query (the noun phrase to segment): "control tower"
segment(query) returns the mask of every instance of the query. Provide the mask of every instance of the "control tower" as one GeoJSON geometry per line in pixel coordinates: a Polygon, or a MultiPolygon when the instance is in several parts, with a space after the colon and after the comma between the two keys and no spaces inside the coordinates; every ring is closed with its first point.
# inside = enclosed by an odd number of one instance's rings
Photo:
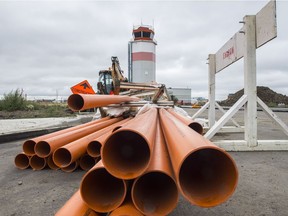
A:
{"type": "Polygon", "coordinates": [[[152,82],[156,81],[156,47],[157,43],[154,39],[154,31],[151,26],[147,26],[141,25],[142,26],[137,26],[133,28],[133,33],[132,31],[133,38],[128,45],[128,76],[129,82],[152,82]]]}

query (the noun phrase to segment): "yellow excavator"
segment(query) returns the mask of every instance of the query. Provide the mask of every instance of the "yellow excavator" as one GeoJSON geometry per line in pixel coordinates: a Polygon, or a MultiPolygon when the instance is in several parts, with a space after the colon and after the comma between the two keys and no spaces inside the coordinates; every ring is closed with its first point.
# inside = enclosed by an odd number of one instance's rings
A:
{"type": "Polygon", "coordinates": [[[152,83],[134,83],[128,82],[128,78],[124,77],[124,73],[120,66],[118,58],[119,57],[113,56],[111,57],[112,65],[108,70],[103,70],[99,71],[99,79],[97,85],[98,90],[98,94],[104,94],[108,95],[110,94],[119,95],[123,95],[136,96],[141,98],[145,100],[151,101],[156,104],[160,98],[164,98],[166,100],[171,101],[171,99],[164,84],[152,83]]]}
{"type": "Polygon", "coordinates": [[[112,67],[107,70],[103,70],[99,71],[99,80],[97,84],[98,92],[100,94],[110,94],[119,95],[120,91],[120,82],[128,82],[128,79],[124,77],[124,73],[120,66],[120,64],[118,58],[119,57],[112,56],[111,59],[112,63],[112,67]]]}

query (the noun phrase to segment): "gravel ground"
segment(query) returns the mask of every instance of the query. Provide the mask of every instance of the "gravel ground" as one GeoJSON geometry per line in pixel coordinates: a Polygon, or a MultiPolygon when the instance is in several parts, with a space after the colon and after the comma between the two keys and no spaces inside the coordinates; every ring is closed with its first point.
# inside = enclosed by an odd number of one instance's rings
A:
{"type": "MultiPolygon", "coordinates": [[[[174,216],[198,215],[203,216],[214,215],[245,215],[249,216],[260,215],[264,216],[273,215],[286,216],[288,211],[288,151],[280,152],[230,152],[231,156],[235,159],[239,172],[239,179],[238,186],[233,196],[226,202],[216,207],[205,209],[191,205],[181,196],[177,208],[169,215],[174,216]]],[[[1,205],[0,212],[0,216],[33,215],[39,215],[44,216],[53,215],[71,196],[79,187],[81,179],[85,172],[79,170],[73,173],[65,173],[59,170],[55,171],[47,169],[40,171],[34,171],[30,169],[24,170],[18,170],[14,165],[14,158],[17,153],[21,152],[23,140],[6,143],[0,145],[0,168],[1,172],[0,179],[0,201],[1,205]]],[[[260,134],[263,138],[286,139],[288,137],[278,129],[260,113],[258,120],[260,124],[259,128],[260,134]]],[[[287,124],[288,113],[281,113],[281,117],[287,124]]],[[[230,135],[224,135],[225,139],[234,138],[235,134],[230,135]]],[[[236,118],[241,120],[241,113],[236,118]]],[[[187,110],[194,113],[194,110],[187,110]]]]}

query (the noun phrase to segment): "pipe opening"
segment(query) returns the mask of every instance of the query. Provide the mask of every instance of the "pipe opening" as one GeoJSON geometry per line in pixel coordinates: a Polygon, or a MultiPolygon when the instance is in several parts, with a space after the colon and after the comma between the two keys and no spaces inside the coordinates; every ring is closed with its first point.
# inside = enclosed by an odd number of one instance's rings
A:
{"type": "Polygon", "coordinates": [[[109,172],[113,175],[119,178],[128,179],[136,178],[143,173],[149,164],[150,160],[150,152],[149,145],[143,137],[137,133],[129,130],[121,130],[123,131],[118,131],[109,137],[102,149],[102,157],[103,163],[109,172]]]}
{"type": "Polygon", "coordinates": [[[17,168],[21,169],[25,169],[29,167],[29,157],[26,155],[22,153],[23,154],[18,154],[15,158],[14,162],[17,168]]]}
{"type": "Polygon", "coordinates": [[[202,136],[203,132],[203,128],[202,125],[197,122],[193,122],[189,124],[189,127],[195,131],[199,134],[201,134],[202,136]]]}
{"type": "Polygon", "coordinates": [[[60,169],[63,171],[66,172],[72,172],[76,170],[79,164],[77,164],[79,163],[75,161],[73,162],[69,165],[60,169]]]}
{"type": "Polygon", "coordinates": [[[80,168],[83,170],[87,171],[93,167],[96,163],[95,159],[89,155],[85,154],[87,155],[83,155],[80,159],[80,168]]]}
{"type": "Polygon", "coordinates": [[[178,199],[178,190],[175,181],[171,177],[164,173],[158,172],[150,172],[142,176],[134,183],[132,191],[133,201],[135,205],[143,214],[148,215],[167,215],[176,207],[178,199]]]}
{"type": "Polygon", "coordinates": [[[23,152],[28,155],[34,155],[35,153],[34,148],[36,144],[36,142],[32,140],[28,140],[24,142],[23,145],[23,152]]]}
{"type": "Polygon", "coordinates": [[[29,162],[31,167],[35,170],[41,170],[45,168],[46,164],[46,159],[44,158],[42,158],[36,155],[33,155],[30,159],[30,161],[29,162]]]}
{"type": "Polygon", "coordinates": [[[58,170],[59,168],[54,162],[51,154],[47,159],[47,164],[50,169],[54,170],[58,170]]]}
{"type": "Polygon", "coordinates": [[[87,203],[89,207],[98,212],[109,212],[121,205],[124,200],[126,192],[126,186],[123,180],[116,178],[110,174],[104,168],[100,168],[89,172],[84,177],[82,181],[80,189],[81,191],[82,199],[87,203]]]}
{"type": "Polygon", "coordinates": [[[53,154],[53,160],[55,164],[61,168],[69,166],[72,162],[72,160],[71,153],[66,149],[64,148],[60,148],[56,150],[53,154]]]}
{"type": "Polygon", "coordinates": [[[215,206],[227,200],[234,191],[235,190],[238,178],[238,174],[236,166],[232,158],[226,153],[220,150],[216,149],[207,148],[198,150],[189,155],[184,161],[180,169],[179,174],[179,178],[180,186],[184,194],[188,200],[192,203],[202,207],[210,207],[215,206]]]}
{"type": "Polygon", "coordinates": [[[82,97],[81,96],[77,94],[72,94],[74,95],[70,95],[68,99],[68,106],[73,110],[74,110],[78,111],[82,109],[84,105],[84,101],[82,97]]]}
{"type": "Polygon", "coordinates": [[[87,153],[91,156],[93,157],[97,157],[100,156],[102,146],[100,142],[96,141],[91,141],[88,145],[87,149],[87,153]]]}
{"type": "Polygon", "coordinates": [[[38,142],[35,146],[34,150],[36,154],[40,157],[48,157],[51,152],[51,149],[49,143],[48,143],[45,141],[42,141],[38,142]]]}

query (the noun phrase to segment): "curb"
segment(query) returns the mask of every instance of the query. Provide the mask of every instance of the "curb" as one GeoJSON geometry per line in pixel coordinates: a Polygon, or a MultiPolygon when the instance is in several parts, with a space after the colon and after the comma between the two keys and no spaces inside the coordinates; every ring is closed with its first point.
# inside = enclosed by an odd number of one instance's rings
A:
{"type": "Polygon", "coordinates": [[[50,133],[60,130],[65,129],[70,127],[72,126],[67,126],[63,127],[58,127],[46,129],[36,130],[32,131],[28,131],[16,133],[0,135],[0,144],[1,144],[12,141],[34,137],[35,137],[50,133]]]}
{"type": "Polygon", "coordinates": [[[82,116],[84,117],[77,119],[67,122],[66,121],[64,125],[56,125],[51,127],[39,129],[37,130],[30,130],[19,132],[12,133],[8,134],[4,134],[0,135],[0,144],[1,144],[13,141],[24,139],[35,137],[50,133],[64,129],[75,126],[76,125],[85,123],[91,121],[93,117],[82,116]]]}

